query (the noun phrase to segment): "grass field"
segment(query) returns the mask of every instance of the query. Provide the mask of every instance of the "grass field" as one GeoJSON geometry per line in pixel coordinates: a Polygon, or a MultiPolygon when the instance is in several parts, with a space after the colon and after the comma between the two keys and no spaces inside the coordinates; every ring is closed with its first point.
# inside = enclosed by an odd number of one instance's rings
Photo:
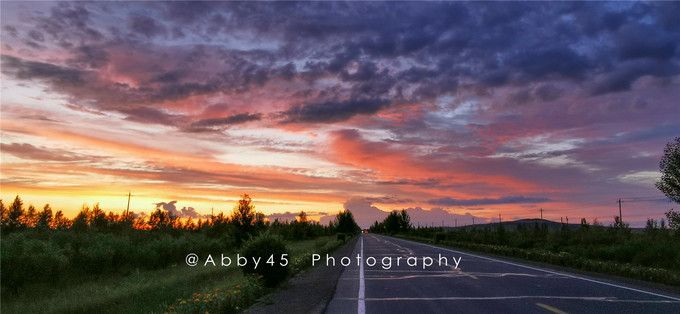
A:
{"type": "MultiPolygon", "coordinates": [[[[182,260],[167,268],[158,270],[136,271],[126,276],[110,274],[105,274],[94,276],[79,276],[60,279],[58,283],[45,283],[26,285],[17,296],[6,296],[2,301],[2,313],[49,313],[58,312],[81,313],[162,313],[167,311],[192,312],[200,308],[211,309],[217,305],[216,297],[220,296],[226,299],[226,295],[230,294],[232,301],[228,305],[239,309],[252,303],[256,298],[270,290],[262,288],[252,276],[245,277],[238,267],[204,266],[189,267],[182,260]],[[198,306],[199,301],[204,304],[198,306]]],[[[291,255],[291,271],[295,273],[309,265],[309,256],[313,253],[320,253],[333,250],[343,243],[334,236],[323,236],[312,240],[298,241],[288,241],[287,245],[291,255]]],[[[231,252],[230,257],[234,258],[237,252],[231,252]]]]}

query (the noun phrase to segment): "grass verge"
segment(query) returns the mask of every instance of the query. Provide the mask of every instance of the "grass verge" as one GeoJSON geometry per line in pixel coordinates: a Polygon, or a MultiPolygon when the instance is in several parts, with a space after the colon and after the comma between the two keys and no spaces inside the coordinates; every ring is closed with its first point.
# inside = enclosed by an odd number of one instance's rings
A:
{"type": "MultiPolygon", "coordinates": [[[[263,288],[256,277],[243,275],[239,267],[204,266],[189,267],[184,262],[177,265],[159,270],[136,272],[126,276],[107,274],[96,276],[81,276],[73,278],[63,278],[57,283],[46,283],[34,284],[24,287],[19,295],[10,297],[3,296],[1,309],[2,313],[157,313],[172,312],[189,313],[200,312],[223,313],[236,312],[251,304],[260,296],[272,290],[263,288]]],[[[324,253],[332,251],[344,243],[333,236],[326,236],[311,240],[287,243],[291,256],[291,273],[294,274],[310,265],[312,253],[324,253]]],[[[230,257],[235,258],[235,253],[230,257]]]]}
{"type": "MultiPolygon", "coordinates": [[[[271,288],[265,288],[260,277],[247,276],[238,281],[233,281],[216,283],[208,289],[202,289],[190,294],[185,294],[166,306],[167,313],[237,313],[253,303],[260,297],[275,290],[271,288]]],[[[334,236],[326,236],[311,240],[292,242],[287,243],[287,247],[290,253],[290,261],[291,265],[290,274],[293,276],[311,265],[311,255],[315,253],[322,254],[329,253],[341,246],[345,242],[337,240],[334,236]]]]}

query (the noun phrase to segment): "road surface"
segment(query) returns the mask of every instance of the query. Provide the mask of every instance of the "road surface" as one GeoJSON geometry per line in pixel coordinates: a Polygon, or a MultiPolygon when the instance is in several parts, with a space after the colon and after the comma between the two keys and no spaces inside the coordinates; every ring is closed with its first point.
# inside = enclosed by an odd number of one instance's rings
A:
{"type": "MultiPolygon", "coordinates": [[[[335,295],[326,308],[326,313],[680,313],[680,296],[665,292],[660,292],[603,279],[598,279],[542,267],[531,266],[516,262],[482,256],[410,241],[372,234],[363,234],[351,254],[344,261],[334,260],[348,264],[337,283],[335,295]],[[398,258],[401,265],[395,266],[398,258]],[[432,264],[424,269],[424,264],[432,264]]],[[[324,266],[327,262],[324,255],[317,263],[324,266]]]]}

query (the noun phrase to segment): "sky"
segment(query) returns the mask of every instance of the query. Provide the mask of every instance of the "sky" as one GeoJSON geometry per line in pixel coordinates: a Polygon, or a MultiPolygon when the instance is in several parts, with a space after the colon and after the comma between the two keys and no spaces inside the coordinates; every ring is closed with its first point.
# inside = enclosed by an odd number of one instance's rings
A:
{"type": "Polygon", "coordinates": [[[210,2],[1,2],[1,148],[1,196],[6,205],[17,196],[41,209],[45,202],[73,217],[84,203],[119,212],[127,206],[127,194],[131,192],[130,210],[140,213],[163,208],[183,217],[203,217],[212,211],[230,213],[242,193],[249,193],[258,211],[288,221],[303,209],[312,219],[326,223],[340,210],[349,209],[363,228],[385,217],[389,211],[407,209],[415,225],[456,225],[540,217],[577,223],[584,218],[610,224],[619,211],[617,200],[621,197],[624,221],[642,227],[647,218],[660,219],[673,205],[653,185],[660,177],[658,164],[666,144],[680,134],[680,3],[676,2],[210,2]]]}

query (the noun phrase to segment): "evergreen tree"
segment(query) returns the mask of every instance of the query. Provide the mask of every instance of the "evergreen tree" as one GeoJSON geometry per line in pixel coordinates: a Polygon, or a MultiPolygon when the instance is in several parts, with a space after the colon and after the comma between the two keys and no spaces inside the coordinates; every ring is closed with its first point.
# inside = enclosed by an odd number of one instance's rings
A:
{"type": "Polygon", "coordinates": [[[238,231],[237,235],[237,241],[239,244],[249,236],[253,231],[253,222],[255,218],[256,213],[252,204],[252,198],[247,194],[243,194],[237,205],[234,207],[231,218],[232,223],[235,225],[238,231]]]}
{"type": "Polygon", "coordinates": [[[24,227],[23,222],[22,224],[24,212],[23,206],[23,202],[18,195],[17,195],[12,203],[9,207],[8,216],[8,222],[7,226],[8,231],[13,231],[24,227]]]}
{"type": "Polygon", "coordinates": [[[38,214],[38,219],[36,225],[37,228],[44,229],[49,229],[51,225],[53,217],[52,216],[52,211],[49,204],[45,204],[42,211],[38,214]]]}

